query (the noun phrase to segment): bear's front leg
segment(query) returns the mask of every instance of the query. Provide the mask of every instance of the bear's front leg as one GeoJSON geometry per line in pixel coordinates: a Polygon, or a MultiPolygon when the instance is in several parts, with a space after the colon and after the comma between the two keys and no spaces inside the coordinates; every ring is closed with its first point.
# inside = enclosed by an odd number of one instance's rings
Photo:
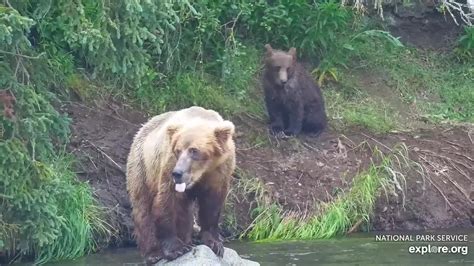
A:
{"type": "Polygon", "coordinates": [[[161,253],[163,258],[170,261],[175,259],[190,251],[192,247],[187,243],[185,243],[178,237],[176,225],[176,215],[178,204],[174,198],[168,195],[168,196],[161,197],[157,195],[153,203],[152,213],[155,220],[156,230],[156,234],[160,247],[161,253]]]}
{"type": "Polygon", "coordinates": [[[203,243],[212,249],[217,256],[222,257],[224,252],[223,239],[219,233],[219,229],[218,224],[220,216],[221,209],[223,205],[225,199],[226,191],[213,192],[208,191],[198,198],[199,208],[199,221],[201,228],[200,236],[203,243]]]}
{"type": "Polygon", "coordinates": [[[283,131],[284,127],[284,123],[282,111],[279,107],[277,103],[273,102],[274,100],[269,97],[265,97],[265,101],[270,122],[270,130],[271,134],[277,134],[283,131]]]}
{"type": "Polygon", "coordinates": [[[302,128],[303,121],[304,115],[304,109],[302,104],[296,103],[291,107],[293,108],[289,108],[289,125],[287,129],[285,129],[284,133],[289,136],[293,135],[297,135],[301,132],[302,128]]]}

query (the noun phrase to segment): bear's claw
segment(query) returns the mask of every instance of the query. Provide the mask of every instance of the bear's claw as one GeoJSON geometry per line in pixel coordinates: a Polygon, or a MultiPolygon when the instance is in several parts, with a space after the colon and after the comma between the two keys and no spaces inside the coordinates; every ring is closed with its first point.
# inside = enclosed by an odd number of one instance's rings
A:
{"type": "Polygon", "coordinates": [[[202,235],[202,242],[210,248],[217,256],[222,257],[223,257],[224,251],[224,247],[222,242],[222,238],[219,234],[215,235],[214,235],[210,233],[207,233],[202,235]]]}
{"type": "Polygon", "coordinates": [[[166,260],[171,261],[183,255],[188,252],[192,249],[192,245],[185,244],[180,240],[176,238],[166,240],[162,242],[162,248],[163,256],[166,260]]]}
{"type": "Polygon", "coordinates": [[[153,265],[157,263],[157,262],[161,260],[161,257],[157,256],[148,256],[145,260],[145,264],[148,265],[153,265]]]}

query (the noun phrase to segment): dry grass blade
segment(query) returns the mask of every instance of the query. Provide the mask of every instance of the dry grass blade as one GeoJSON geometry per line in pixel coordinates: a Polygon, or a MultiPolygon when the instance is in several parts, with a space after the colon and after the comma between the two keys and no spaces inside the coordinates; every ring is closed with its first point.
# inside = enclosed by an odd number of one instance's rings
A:
{"type": "Polygon", "coordinates": [[[391,152],[393,152],[393,150],[384,144],[372,137],[364,133],[360,133],[367,138],[368,138],[380,145],[386,149],[391,152]]]}
{"type": "Polygon", "coordinates": [[[472,180],[470,176],[466,174],[463,170],[459,169],[453,162],[449,161],[449,162],[453,168],[457,171],[463,176],[470,182],[472,182],[472,180]]]}

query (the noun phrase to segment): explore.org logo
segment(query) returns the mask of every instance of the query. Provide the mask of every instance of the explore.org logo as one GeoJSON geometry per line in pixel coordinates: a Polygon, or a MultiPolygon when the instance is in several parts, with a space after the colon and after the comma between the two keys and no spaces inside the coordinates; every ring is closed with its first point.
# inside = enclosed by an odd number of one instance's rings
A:
{"type": "Polygon", "coordinates": [[[456,254],[467,255],[468,253],[468,246],[453,246],[449,247],[444,245],[433,245],[427,244],[429,245],[417,245],[409,246],[408,251],[411,254],[419,254],[423,255],[428,254],[456,254]]]}

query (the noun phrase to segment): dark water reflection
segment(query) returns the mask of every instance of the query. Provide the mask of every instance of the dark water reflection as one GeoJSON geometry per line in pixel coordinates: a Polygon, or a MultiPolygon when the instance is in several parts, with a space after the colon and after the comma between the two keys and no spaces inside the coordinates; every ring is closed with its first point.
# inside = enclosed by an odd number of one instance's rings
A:
{"type": "MultiPolygon", "coordinates": [[[[263,265],[362,265],[474,265],[474,230],[442,232],[442,234],[455,235],[466,234],[469,242],[375,242],[375,234],[358,234],[338,239],[307,241],[288,241],[265,243],[232,242],[225,245],[234,249],[243,257],[260,262],[263,265]],[[458,254],[409,254],[410,245],[414,251],[418,247],[429,245],[434,246],[460,247],[458,254]],[[466,246],[468,254],[464,255],[460,253],[466,253],[466,246]]],[[[143,265],[136,249],[132,248],[108,250],[76,260],[53,263],[48,265],[83,266],[88,265],[119,265],[128,266],[143,265]]],[[[425,232],[419,234],[432,234],[435,232],[425,232]]]]}

